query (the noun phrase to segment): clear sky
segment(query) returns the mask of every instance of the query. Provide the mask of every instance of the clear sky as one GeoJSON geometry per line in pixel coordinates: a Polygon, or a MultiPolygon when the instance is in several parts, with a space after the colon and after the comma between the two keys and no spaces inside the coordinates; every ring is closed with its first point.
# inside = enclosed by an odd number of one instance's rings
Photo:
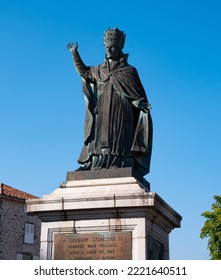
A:
{"type": "Polygon", "coordinates": [[[206,0],[158,0],[116,1],[26,0],[14,1],[0,0],[0,102],[1,106],[0,129],[0,181],[11,186],[38,196],[50,193],[65,180],[66,172],[75,170],[78,166],[77,160],[82,147],[84,118],[85,111],[80,79],[73,66],[71,55],[65,47],[69,41],[78,42],[80,54],[87,65],[96,65],[104,62],[103,31],[110,27],[117,27],[126,33],[125,53],[129,53],[129,63],[137,68],[151,105],[154,128],[154,139],[151,172],[145,178],[150,182],[152,191],[157,193],[179,213],[183,216],[182,227],[173,231],[170,235],[170,259],[208,259],[207,240],[199,239],[200,231],[205,220],[200,214],[206,210],[210,210],[214,194],[221,195],[221,128],[221,35],[221,2],[217,0],[212,1],[206,0]]]}

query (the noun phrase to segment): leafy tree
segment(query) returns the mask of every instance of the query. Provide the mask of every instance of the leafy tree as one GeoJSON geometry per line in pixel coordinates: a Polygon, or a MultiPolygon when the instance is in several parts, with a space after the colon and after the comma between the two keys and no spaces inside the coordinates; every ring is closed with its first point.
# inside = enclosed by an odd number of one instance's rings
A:
{"type": "Polygon", "coordinates": [[[221,196],[215,195],[214,197],[215,201],[212,205],[212,210],[214,211],[208,211],[204,212],[201,216],[205,217],[207,219],[204,224],[203,229],[202,227],[200,237],[203,238],[209,237],[208,244],[208,248],[210,252],[211,260],[221,260],[221,196]]]}

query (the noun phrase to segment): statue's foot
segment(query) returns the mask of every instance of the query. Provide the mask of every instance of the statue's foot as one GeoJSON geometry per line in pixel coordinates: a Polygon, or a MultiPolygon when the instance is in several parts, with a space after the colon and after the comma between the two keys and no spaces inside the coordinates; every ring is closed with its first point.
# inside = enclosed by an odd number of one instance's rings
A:
{"type": "Polygon", "coordinates": [[[84,165],[82,165],[77,169],[76,170],[76,171],[80,171],[91,170],[91,162],[89,162],[85,163],[84,165]]]}

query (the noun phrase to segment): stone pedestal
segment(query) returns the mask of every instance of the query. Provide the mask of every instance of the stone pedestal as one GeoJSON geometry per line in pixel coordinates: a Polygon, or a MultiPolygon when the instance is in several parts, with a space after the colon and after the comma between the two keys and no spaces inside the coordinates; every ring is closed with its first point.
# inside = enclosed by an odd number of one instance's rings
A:
{"type": "Polygon", "coordinates": [[[149,183],[145,180],[140,180],[134,176],[113,178],[100,179],[74,180],[70,173],[67,174],[68,180],[57,189],[49,195],[45,195],[40,199],[32,199],[27,201],[27,212],[35,214],[42,220],[40,258],[44,260],[59,259],[131,259],[135,260],[156,259],[169,259],[169,233],[175,228],[180,226],[181,216],[177,213],[162,199],[155,193],[149,191],[149,183]]]}

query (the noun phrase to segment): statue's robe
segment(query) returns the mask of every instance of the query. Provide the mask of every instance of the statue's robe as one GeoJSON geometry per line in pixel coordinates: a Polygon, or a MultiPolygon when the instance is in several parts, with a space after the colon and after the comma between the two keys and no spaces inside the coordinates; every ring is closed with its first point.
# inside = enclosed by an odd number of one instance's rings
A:
{"type": "Polygon", "coordinates": [[[85,95],[86,108],[85,133],[84,146],[78,161],[83,166],[87,169],[94,169],[124,167],[133,167],[141,174],[145,176],[149,171],[152,147],[152,121],[149,109],[150,109],[145,91],[142,85],[136,69],[127,63],[127,55],[124,55],[121,59],[116,62],[106,60],[106,62],[96,67],[86,67],[76,51],[73,56],[76,69],[82,77],[83,91],[85,95]]]}

